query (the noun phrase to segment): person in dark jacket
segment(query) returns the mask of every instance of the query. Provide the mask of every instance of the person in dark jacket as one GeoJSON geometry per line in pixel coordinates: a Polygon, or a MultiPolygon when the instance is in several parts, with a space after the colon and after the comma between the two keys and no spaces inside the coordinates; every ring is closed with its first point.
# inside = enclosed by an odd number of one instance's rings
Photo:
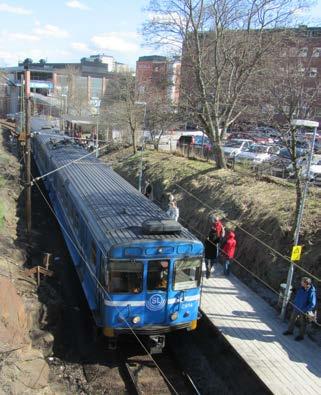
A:
{"type": "Polygon", "coordinates": [[[307,320],[314,317],[314,312],[316,308],[316,290],[312,283],[311,279],[307,277],[303,277],[301,280],[301,285],[296,294],[293,303],[293,312],[292,312],[287,331],[284,332],[284,335],[292,335],[293,333],[296,321],[299,320],[300,326],[300,330],[299,334],[295,339],[296,341],[300,341],[304,339],[304,335],[305,333],[307,320]]]}
{"type": "Polygon", "coordinates": [[[216,232],[212,229],[207,237],[204,242],[205,257],[206,271],[206,278],[210,277],[211,270],[215,263],[216,263],[218,254],[218,244],[219,240],[218,240],[216,232]]]}
{"type": "Polygon", "coordinates": [[[230,265],[231,261],[234,257],[236,248],[236,244],[235,234],[232,229],[227,232],[226,239],[227,240],[223,243],[222,248],[222,252],[224,260],[224,273],[227,277],[228,276],[230,272],[230,265]]]}

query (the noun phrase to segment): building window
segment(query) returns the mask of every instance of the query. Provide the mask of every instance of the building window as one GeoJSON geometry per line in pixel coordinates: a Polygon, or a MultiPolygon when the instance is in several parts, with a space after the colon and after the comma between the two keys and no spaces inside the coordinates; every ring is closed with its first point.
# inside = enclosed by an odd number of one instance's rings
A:
{"type": "Polygon", "coordinates": [[[301,47],[298,51],[298,57],[307,57],[308,52],[308,48],[306,47],[302,48],[301,47]]]}
{"type": "Polygon", "coordinates": [[[312,58],[313,57],[320,57],[321,53],[321,48],[319,47],[315,48],[313,48],[312,58]]]}
{"type": "Polygon", "coordinates": [[[310,68],[309,71],[309,77],[312,78],[316,78],[317,74],[317,68],[310,68]]]}

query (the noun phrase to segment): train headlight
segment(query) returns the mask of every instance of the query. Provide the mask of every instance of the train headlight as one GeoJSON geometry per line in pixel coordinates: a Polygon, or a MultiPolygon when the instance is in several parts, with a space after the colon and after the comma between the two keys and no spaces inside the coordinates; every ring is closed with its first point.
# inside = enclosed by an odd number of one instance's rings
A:
{"type": "Polygon", "coordinates": [[[170,317],[172,321],[176,320],[178,317],[178,312],[175,312],[171,314],[170,317]]]}
{"type": "Polygon", "coordinates": [[[142,319],[138,316],[136,316],[132,318],[132,322],[135,324],[138,324],[141,320],[142,319]]]}

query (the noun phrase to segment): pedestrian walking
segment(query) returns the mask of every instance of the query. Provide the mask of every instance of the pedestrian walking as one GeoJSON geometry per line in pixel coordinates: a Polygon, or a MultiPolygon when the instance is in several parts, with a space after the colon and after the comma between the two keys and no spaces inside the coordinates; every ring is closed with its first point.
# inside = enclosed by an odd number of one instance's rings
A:
{"type": "Polygon", "coordinates": [[[175,200],[169,202],[168,210],[166,212],[168,216],[172,219],[176,221],[178,221],[179,215],[179,210],[177,206],[177,204],[175,200]]]}
{"type": "Polygon", "coordinates": [[[205,255],[206,273],[207,280],[210,276],[211,270],[214,266],[214,265],[217,261],[218,255],[218,241],[216,232],[212,229],[211,230],[207,238],[205,239],[204,244],[205,255]]]}
{"type": "Polygon", "coordinates": [[[235,234],[233,230],[229,230],[226,235],[226,239],[222,246],[222,252],[224,260],[224,273],[227,277],[230,273],[230,267],[231,261],[234,257],[237,243],[236,244],[235,234]]]}
{"type": "Polygon", "coordinates": [[[300,341],[304,339],[306,325],[308,321],[314,320],[315,316],[316,302],[316,290],[312,283],[311,279],[307,277],[303,277],[301,280],[301,286],[297,291],[293,303],[293,311],[291,315],[288,327],[288,329],[282,334],[287,335],[292,335],[295,327],[296,322],[298,319],[300,326],[299,335],[295,337],[295,341],[300,341]]]}

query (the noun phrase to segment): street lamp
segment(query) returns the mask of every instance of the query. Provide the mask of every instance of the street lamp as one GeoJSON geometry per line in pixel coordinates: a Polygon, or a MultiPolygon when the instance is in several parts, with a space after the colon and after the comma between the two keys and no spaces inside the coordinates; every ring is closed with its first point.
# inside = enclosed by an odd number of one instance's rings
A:
{"type": "MultiPolygon", "coordinates": [[[[294,237],[294,246],[297,246],[299,242],[299,237],[306,197],[310,178],[310,171],[314,150],[315,141],[319,122],[312,121],[308,120],[292,120],[291,125],[295,127],[300,127],[313,128],[314,130],[312,142],[308,159],[306,180],[305,181],[302,198],[300,205],[299,212],[296,225],[294,237]]],[[[291,262],[288,273],[286,287],[285,292],[283,298],[281,314],[281,319],[285,319],[286,308],[288,301],[290,297],[290,293],[292,282],[294,270],[294,266],[293,262],[291,262]]]]}
{"type": "Polygon", "coordinates": [[[140,167],[138,184],[138,188],[139,192],[142,192],[142,187],[143,169],[143,158],[144,140],[145,123],[146,115],[146,108],[147,104],[146,102],[136,101],[135,100],[135,104],[138,105],[143,105],[144,107],[143,126],[143,138],[141,150],[141,156],[140,167]]]}

